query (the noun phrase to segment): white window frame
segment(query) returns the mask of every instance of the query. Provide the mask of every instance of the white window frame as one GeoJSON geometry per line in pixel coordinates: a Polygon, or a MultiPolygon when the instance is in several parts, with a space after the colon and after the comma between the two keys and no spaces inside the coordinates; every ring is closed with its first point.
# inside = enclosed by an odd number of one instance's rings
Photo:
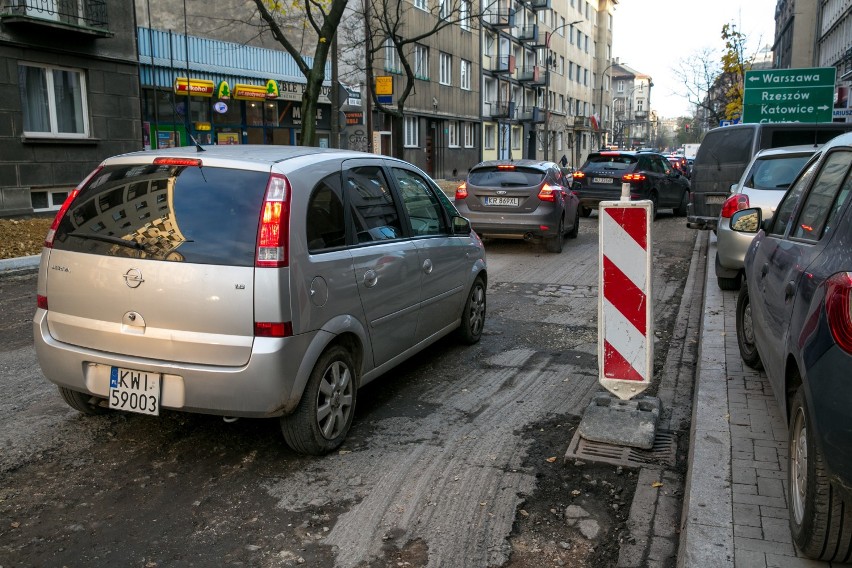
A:
{"type": "Polygon", "coordinates": [[[462,30],[469,31],[471,28],[470,20],[471,6],[471,0],[461,0],[459,7],[459,16],[460,26],[462,30]]]}
{"type": "Polygon", "coordinates": [[[404,147],[411,148],[419,148],[419,119],[415,116],[406,116],[404,119],[404,147]]]}
{"type": "Polygon", "coordinates": [[[449,17],[452,10],[452,4],[453,0],[438,0],[440,4],[439,11],[439,15],[441,19],[446,19],[449,17]]]}
{"type": "MultiPolygon", "coordinates": [[[[19,70],[24,67],[40,69],[44,74],[48,107],[50,131],[32,131],[24,130],[23,136],[64,139],[85,139],[90,137],[90,119],[88,109],[88,102],[85,71],[81,69],[55,66],[26,62],[19,62],[19,70]],[[60,132],[57,110],[54,76],[54,72],[64,72],[76,74],[80,90],[80,97],[82,132],[60,132]]],[[[25,104],[26,94],[25,85],[19,84],[22,108],[25,104]]]]}
{"type": "Polygon", "coordinates": [[[511,134],[512,139],[511,142],[513,150],[521,150],[521,142],[523,131],[523,127],[513,126],[511,134]]]}
{"type": "Polygon", "coordinates": [[[475,141],[475,131],[476,123],[466,122],[463,127],[464,135],[464,146],[467,148],[473,148],[475,141]]]}
{"type": "Polygon", "coordinates": [[[439,83],[443,85],[452,85],[452,55],[440,51],[439,56],[439,83]]]}
{"type": "Polygon", "coordinates": [[[453,148],[460,148],[459,139],[459,130],[460,130],[458,121],[448,121],[448,147],[453,148]]]}
{"type": "Polygon", "coordinates": [[[496,129],[494,123],[490,124],[484,124],[483,133],[483,148],[487,150],[492,150],[496,148],[496,129]]]}
{"type": "Polygon", "coordinates": [[[396,73],[401,73],[401,70],[398,52],[391,38],[386,38],[384,45],[385,64],[384,67],[385,71],[396,73]]]}
{"type": "Polygon", "coordinates": [[[413,3],[415,7],[421,10],[428,11],[428,0],[413,0],[413,3]]]}
{"type": "Polygon", "coordinates": [[[429,78],[429,51],[427,46],[416,44],[414,51],[414,70],[415,78],[419,79],[428,80],[429,78]]]}
{"type": "Polygon", "coordinates": [[[470,91],[472,88],[472,62],[462,59],[460,66],[460,89],[470,91]]]}

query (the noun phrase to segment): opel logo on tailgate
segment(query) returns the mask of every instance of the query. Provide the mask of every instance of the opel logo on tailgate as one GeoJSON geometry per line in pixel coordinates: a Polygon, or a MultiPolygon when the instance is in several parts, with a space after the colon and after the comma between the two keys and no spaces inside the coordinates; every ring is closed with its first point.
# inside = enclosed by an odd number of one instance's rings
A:
{"type": "Polygon", "coordinates": [[[144,281],[140,270],[134,268],[129,270],[125,273],[123,277],[128,287],[132,288],[136,288],[140,286],[144,281]]]}

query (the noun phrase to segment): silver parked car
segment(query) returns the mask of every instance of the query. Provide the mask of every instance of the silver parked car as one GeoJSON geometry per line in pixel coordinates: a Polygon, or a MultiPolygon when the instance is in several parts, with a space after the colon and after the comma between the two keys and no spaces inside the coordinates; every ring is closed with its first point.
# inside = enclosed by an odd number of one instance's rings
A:
{"type": "Polygon", "coordinates": [[[570,187],[572,180],[556,163],[531,160],[502,160],[483,162],[471,168],[466,181],[456,191],[455,204],[462,215],[469,219],[473,227],[479,234],[487,237],[514,238],[520,237],[529,240],[543,240],[548,251],[561,254],[565,237],[574,238],[579,234],[579,200],[570,187]]]}
{"type": "Polygon", "coordinates": [[[40,262],[34,330],[36,352],[44,373],[71,407],[89,415],[113,409],[156,415],[167,409],[241,417],[280,417],[284,438],[295,451],[317,455],[341,445],[352,421],[358,388],[454,330],[466,344],[480,340],[485,316],[487,274],[483,244],[451,202],[426,174],[406,162],[378,155],[300,147],[252,146],[215,146],[197,153],[189,147],[134,153],[106,159],[69,197],[50,228],[40,262]]]}
{"type": "Polygon", "coordinates": [[[747,250],[753,238],[752,234],[731,230],[730,220],[732,215],[740,210],[755,207],[761,207],[763,218],[771,217],[788,187],[805,164],[822,146],[812,144],[804,146],[793,146],[762,150],[757,153],[746,168],[738,183],[731,186],[731,194],[724,203],[717,224],[717,253],[715,265],[715,272],[719,288],[725,290],[739,290],[743,269],[743,261],[747,250]]]}

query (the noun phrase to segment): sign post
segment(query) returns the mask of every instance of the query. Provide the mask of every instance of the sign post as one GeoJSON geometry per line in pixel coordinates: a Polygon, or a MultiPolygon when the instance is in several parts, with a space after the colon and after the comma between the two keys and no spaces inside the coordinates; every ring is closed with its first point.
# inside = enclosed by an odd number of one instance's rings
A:
{"type": "Polygon", "coordinates": [[[832,114],[836,69],[832,67],[827,68],[783,69],[746,71],[745,76],[742,123],[808,122],[832,122],[832,114]]]}

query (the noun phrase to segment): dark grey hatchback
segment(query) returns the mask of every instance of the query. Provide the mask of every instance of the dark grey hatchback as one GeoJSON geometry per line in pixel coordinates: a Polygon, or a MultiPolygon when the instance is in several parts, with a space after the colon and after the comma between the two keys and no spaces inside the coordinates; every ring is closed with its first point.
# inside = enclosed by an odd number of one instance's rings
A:
{"type": "Polygon", "coordinates": [[[685,216],[688,203],[690,186],[688,179],[679,172],[660,154],[652,152],[615,151],[592,152],[583,166],[573,173],[573,188],[579,197],[581,215],[588,216],[598,205],[602,201],[616,201],[620,199],[622,184],[629,183],[631,200],[652,200],[654,216],[659,208],[672,208],[675,215],[685,216]]]}
{"type": "Polygon", "coordinates": [[[545,246],[550,252],[561,253],[563,246],[563,238],[576,238],[579,228],[579,209],[577,197],[570,188],[571,180],[556,163],[530,160],[488,161],[480,163],[470,170],[466,182],[459,186],[455,195],[455,205],[461,215],[470,220],[473,229],[482,236],[506,237],[522,237],[526,239],[544,239],[545,246]]]}
{"type": "Polygon", "coordinates": [[[744,209],[731,216],[731,229],[755,235],[744,260],[745,281],[738,298],[736,315],[738,344],[743,361],[754,368],[764,368],[778,404],[788,421],[788,483],[791,533],[796,544],[807,556],[841,562],[852,561],[852,433],[850,373],[852,366],[852,134],[844,134],[831,141],[799,173],[770,219],[763,220],[761,208],[744,209]]]}

